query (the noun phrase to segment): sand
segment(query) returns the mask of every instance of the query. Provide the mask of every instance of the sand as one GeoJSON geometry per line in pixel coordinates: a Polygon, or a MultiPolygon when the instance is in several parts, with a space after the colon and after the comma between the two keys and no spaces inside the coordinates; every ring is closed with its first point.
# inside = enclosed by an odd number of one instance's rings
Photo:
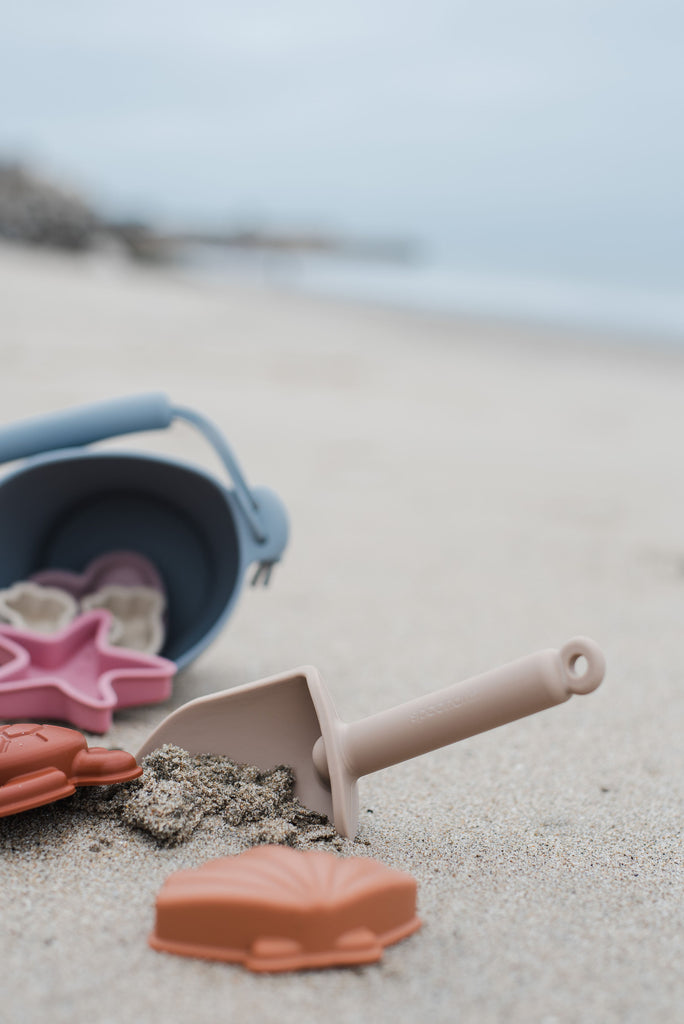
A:
{"type": "MultiPolygon", "coordinates": [[[[681,1021],[684,998],[684,742],[684,480],[678,448],[684,433],[684,361],[680,353],[543,331],[458,323],[247,288],[184,280],[177,274],[0,249],[3,420],[132,391],[159,389],[215,418],[233,444],[253,482],[266,483],[284,496],[292,518],[292,542],[268,589],[246,589],[224,634],[178,681],[168,706],[122,711],[105,741],[134,751],[168,709],[196,696],[312,662],[319,668],[344,719],[352,720],[584,632],[601,643],[609,663],[606,681],[596,693],[368,778],[360,783],[361,829],[345,848],[415,874],[422,931],[386,951],[380,966],[273,977],[156,953],[146,946],[157,891],[169,873],[235,851],[230,830],[200,827],[182,844],[161,849],[152,841],[108,828],[106,820],[75,814],[70,800],[0,822],[2,1016],[14,1022],[120,1022],[252,1020],[290,1024],[319,1021],[543,1022],[681,1021]]],[[[111,443],[169,452],[217,467],[190,428],[111,443]]]]}
{"type": "Polygon", "coordinates": [[[149,837],[160,846],[175,846],[188,840],[200,826],[213,834],[220,830],[227,832],[226,826],[233,830],[235,842],[244,844],[244,848],[271,843],[299,848],[328,847],[341,850],[343,842],[326,816],[305,807],[295,796],[295,771],[288,765],[278,765],[264,772],[254,765],[237,763],[226,757],[207,754],[191,755],[184,749],[169,743],[142,758],[143,775],[131,783],[81,789],[74,803],[80,815],[104,817],[110,829],[131,830],[149,837]]]}

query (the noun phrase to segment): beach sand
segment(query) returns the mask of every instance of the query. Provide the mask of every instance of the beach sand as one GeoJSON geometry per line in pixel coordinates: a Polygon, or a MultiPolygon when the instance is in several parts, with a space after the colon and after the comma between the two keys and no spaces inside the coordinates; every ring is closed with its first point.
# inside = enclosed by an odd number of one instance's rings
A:
{"type": "MultiPolygon", "coordinates": [[[[5,248],[0,249],[1,386],[2,421],[135,391],[160,390],[212,417],[230,439],[252,483],[266,483],[283,496],[291,516],[292,540],[267,589],[245,589],[224,634],[177,682],[169,705],[119,712],[104,744],[135,750],[168,710],[190,698],[310,663],[317,665],[344,719],[353,720],[582,633],[600,642],[608,661],[608,677],[596,693],[361,780],[359,838],[343,848],[415,874],[423,928],[370,967],[257,977],[238,967],[159,954],[147,947],[156,894],[168,873],[238,849],[229,829],[206,823],[183,845],[161,849],[143,834],[122,835],[75,809],[71,800],[0,821],[0,971],[3,1020],[66,1022],[254,1021],[299,1024],[323,1020],[529,1022],[680,1021],[684,1010],[684,855],[684,475],[678,450],[684,431],[684,359],[680,354],[547,331],[457,323],[247,287],[188,280],[177,273],[5,248]]],[[[111,443],[113,447],[165,451],[217,468],[202,439],[186,426],[111,443]]]]}

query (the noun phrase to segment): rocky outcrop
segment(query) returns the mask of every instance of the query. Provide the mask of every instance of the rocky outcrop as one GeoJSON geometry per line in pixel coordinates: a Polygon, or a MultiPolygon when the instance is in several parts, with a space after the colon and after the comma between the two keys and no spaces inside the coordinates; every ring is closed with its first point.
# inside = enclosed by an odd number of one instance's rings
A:
{"type": "Polygon", "coordinates": [[[83,250],[92,246],[100,228],[99,219],[93,210],[79,197],[38,177],[20,165],[13,163],[0,164],[0,238],[72,250],[83,250]]]}

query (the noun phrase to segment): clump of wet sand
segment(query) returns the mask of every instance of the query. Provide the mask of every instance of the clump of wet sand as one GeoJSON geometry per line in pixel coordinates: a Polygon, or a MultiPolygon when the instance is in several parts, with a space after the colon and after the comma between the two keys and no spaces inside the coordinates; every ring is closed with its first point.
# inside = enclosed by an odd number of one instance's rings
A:
{"type": "Polygon", "coordinates": [[[341,840],[327,817],[303,806],[294,795],[295,777],[291,767],[281,765],[264,772],[252,765],[238,764],[226,757],[208,754],[192,755],[180,747],[167,744],[142,759],[143,775],[132,782],[102,790],[80,791],[88,809],[148,835],[162,846],[174,846],[187,840],[207,816],[219,816],[239,834],[241,840],[248,845],[268,843],[302,847],[322,842],[340,847],[341,840]]]}

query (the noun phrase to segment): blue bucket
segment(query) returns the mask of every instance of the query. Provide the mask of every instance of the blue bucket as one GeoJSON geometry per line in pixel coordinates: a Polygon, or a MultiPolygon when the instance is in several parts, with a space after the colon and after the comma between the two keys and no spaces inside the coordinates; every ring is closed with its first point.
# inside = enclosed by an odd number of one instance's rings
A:
{"type": "Polygon", "coordinates": [[[17,422],[0,428],[0,463],[25,459],[0,480],[0,587],[6,587],[43,569],[58,568],[80,572],[96,557],[110,551],[127,549],[143,554],[155,564],[164,580],[168,603],[167,638],[162,654],[184,668],[217,636],[236,603],[245,574],[251,565],[257,565],[256,579],[268,580],[271,567],[280,559],[288,539],[288,520],[282,501],[266,487],[249,488],[228,443],[210,420],[193,410],[172,405],[166,395],[154,393],[103,402],[17,422]],[[174,458],[129,451],[93,450],[85,446],[104,439],[135,432],[168,428],[175,419],[190,422],[205,436],[224,464],[233,486],[228,486],[205,470],[174,458]]]}

